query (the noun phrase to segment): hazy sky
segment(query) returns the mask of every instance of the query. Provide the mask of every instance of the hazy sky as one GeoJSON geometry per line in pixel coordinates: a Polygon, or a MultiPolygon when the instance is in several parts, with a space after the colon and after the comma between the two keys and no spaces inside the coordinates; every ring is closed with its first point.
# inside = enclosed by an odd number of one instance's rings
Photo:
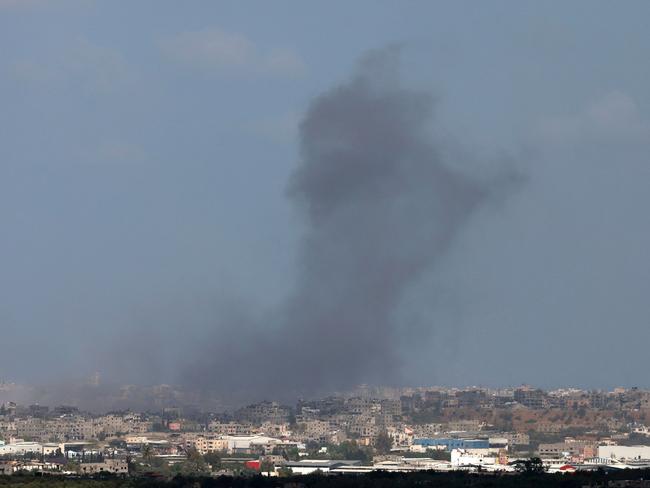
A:
{"type": "Polygon", "coordinates": [[[464,169],[481,178],[506,165],[523,176],[515,192],[484,205],[459,234],[443,259],[419,279],[400,305],[400,333],[393,338],[402,363],[401,377],[409,384],[530,384],[599,387],[622,385],[650,386],[647,374],[650,333],[650,61],[650,2],[633,2],[291,1],[272,2],[35,0],[0,0],[0,378],[39,383],[54,378],[83,376],[97,371],[125,382],[175,381],[181,365],[208,353],[198,345],[219,338],[220,317],[233,317],[230,308],[252,310],[261,316],[287,298],[296,280],[296,263],[305,223],[287,197],[287,183],[299,160],[298,125],[314,98],[350,78],[357,59],[369,50],[400,44],[402,84],[435,97],[432,137],[445,141],[449,160],[474,161],[464,169]]]}

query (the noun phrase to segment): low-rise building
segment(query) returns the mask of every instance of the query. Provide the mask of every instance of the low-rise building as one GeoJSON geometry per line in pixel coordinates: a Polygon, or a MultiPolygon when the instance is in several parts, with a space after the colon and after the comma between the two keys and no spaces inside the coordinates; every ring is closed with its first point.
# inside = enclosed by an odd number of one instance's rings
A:
{"type": "Polygon", "coordinates": [[[284,467],[292,470],[293,474],[305,475],[313,473],[317,471],[324,473],[328,473],[334,469],[349,466],[360,466],[362,461],[352,460],[319,460],[305,459],[294,462],[285,462],[284,467]]]}
{"type": "Polygon", "coordinates": [[[102,472],[116,474],[125,476],[128,475],[128,464],[126,460],[108,459],[103,462],[97,463],[81,463],[79,466],[79,471],[81,474],[90,475],[97,474],[102,472]]]}
{"type": "Polygon", "coordinates": [[[489,449],[489,439],[469,439],[447,438],[419,438],[413,440],[413,445],[420,446],[426,449],[427,448],[450,451],[454,449],[489,449]]]}
{"type": "Polygon", "coordinates": [[[3,445],[0,445],[0,456],[5,456],[24,455],[30,453],[42,454],[43,449],[43,445],[39,443],[33,442],[28,442],[21,441],[17,442],[3,445]]]}
{"type": "Polygon", "coordinates": [[[220,452],[227,451],[229,447],[229,441],[227,437],[224,437],[212,435],[189,435],[185,437],[185,444],[186,448],[193,448],[201,454],[205,454],[211,452],[220,452]]]}
{"type": "Polygon", "coordinates": [[[631,446],[607,445],[600,445],[598,448],[598,458],[607,458],[621,460],[650,460],[650,446],[643,445],[631,446]]]}

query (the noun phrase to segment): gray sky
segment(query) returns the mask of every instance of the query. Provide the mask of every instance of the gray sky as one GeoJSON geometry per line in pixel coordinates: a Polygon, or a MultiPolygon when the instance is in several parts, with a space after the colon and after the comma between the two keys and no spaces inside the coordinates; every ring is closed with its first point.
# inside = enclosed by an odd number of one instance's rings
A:
{"type": "Polygon", "coordinates": [[[646,357],[649,338],[650,160],[649,2],[379,2],[201,2],[60,0],[0,0],[0,324],[2,328],[1,377],[33,383],[99,372],[123,382],[177,381],[188,359],[207,365],[205,340],[215,341],[245,310],[263,330],[300,280],[299,259],[306,223],[287,194],[288,182],[300,159],[298,125],[316,97],[349,79],[358,59],[369,50],[400,44],[402,85],[434,96],[431,138],[441,142],[450,165],[461,165],[465,174],[480,181],[508,166],[523,176],[516,190],[480,206],[443,256],[419,275],[401,299],[393,342],[402,381],[411,384],[533,384],[602,387],[621,385],[648,386],[646,357]]]}

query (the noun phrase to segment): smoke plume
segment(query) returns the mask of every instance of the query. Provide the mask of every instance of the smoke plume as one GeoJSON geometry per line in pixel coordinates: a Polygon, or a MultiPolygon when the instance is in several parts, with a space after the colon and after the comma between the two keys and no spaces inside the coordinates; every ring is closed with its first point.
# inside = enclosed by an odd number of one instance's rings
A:
{"type": "Polygon", "coordinates": [[[262,320],[236,317],[236,327],[215,337],[207,364],[189,369],[186,380],[227,393],[244,390],[256,395],[306,394],[344,388],[363,382],[384,384],[399,377],[400,360],[395,348],[399,324],[395,313],[405,292],[436,265],[473,213],[501,185],[473,180],[446,162],[441,149],[429,134],[435,101],[429,94],[408,90],[400,85],[397,67],[399,54],[394,48],[370,53],[360,63],[352,78],[315,99],[300,124],[300,161],[288,184],[288,196],[305,220],[294,292],[278,311],[262,320]]]}

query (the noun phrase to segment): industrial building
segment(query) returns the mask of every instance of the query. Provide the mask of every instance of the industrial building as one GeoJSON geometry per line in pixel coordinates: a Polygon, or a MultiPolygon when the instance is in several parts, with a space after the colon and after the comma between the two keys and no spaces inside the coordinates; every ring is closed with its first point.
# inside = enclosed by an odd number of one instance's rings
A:
{"type": "Polygon", "coordinates": [[[468,439],[446,438],[421,438],[419,439],[414,439],[413,444],[422,446],[426,448],[436,449],[450,451],[454,449],[488,449],[490,446],[488,439],[468,439]]]}

